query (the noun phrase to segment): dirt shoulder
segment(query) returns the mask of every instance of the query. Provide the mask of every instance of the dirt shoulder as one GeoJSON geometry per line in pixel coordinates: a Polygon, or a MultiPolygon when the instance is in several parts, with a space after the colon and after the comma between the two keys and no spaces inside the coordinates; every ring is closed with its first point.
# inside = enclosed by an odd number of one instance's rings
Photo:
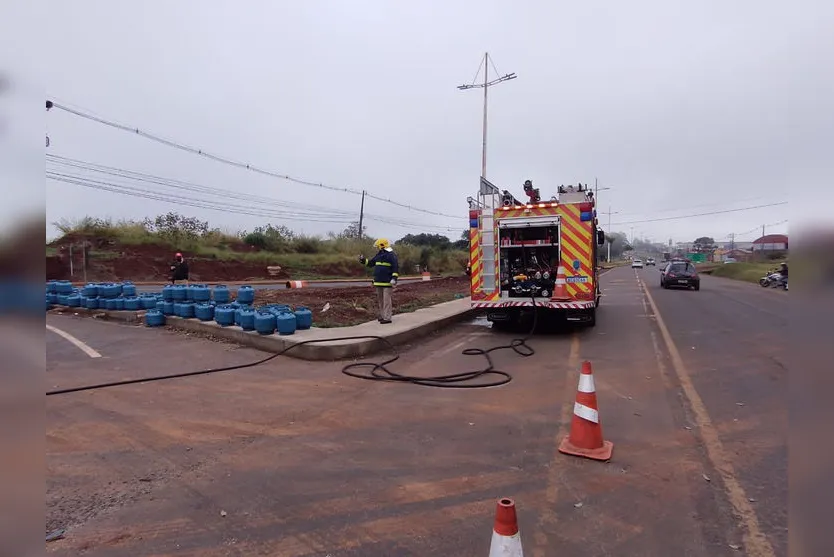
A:
{"type": "MultiPolygon", "coordinates": [[[[293,306],[306,306],[313,312],[314,324],[319,327],[337,327],[354,325],[374,320],[377,314],[376,303],[376,291],[369,283],[367,288],[358,287],[342,288],[313,288],[293,290],[256,290],[255,305],[274,303],[283,303],[293,306]]],[[[469,281],[467,277],[454,277],[400,285],[396,287],[393,294],[394,314],[406,313],[433,305],[469,295],[469,281]]]]}

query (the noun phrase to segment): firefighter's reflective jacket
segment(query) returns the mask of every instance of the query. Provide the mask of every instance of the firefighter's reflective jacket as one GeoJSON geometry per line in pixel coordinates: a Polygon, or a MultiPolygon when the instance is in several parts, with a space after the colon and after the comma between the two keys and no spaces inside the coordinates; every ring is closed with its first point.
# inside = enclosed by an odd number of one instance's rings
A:
{"type": "Polygon", "coordinates": [[[396,255],[390,247],[379,251],[373,258],[367,260],[366,265],[373,268],[373,285],[376,286],[388,287],[392,286],[392,279],[398,278],[398,260],[396,255]]]}

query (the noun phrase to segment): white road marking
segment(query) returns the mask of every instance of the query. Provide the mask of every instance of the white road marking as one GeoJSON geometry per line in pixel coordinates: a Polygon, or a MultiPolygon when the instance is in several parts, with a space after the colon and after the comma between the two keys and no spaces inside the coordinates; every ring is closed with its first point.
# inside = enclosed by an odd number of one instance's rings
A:
{"type": "Polygon", "coordinates": [[[46,324],[46,329],[62,337],[78,348],[90,357],[93,358],[100,358],[102,355],[79,339],[64,331],[48,324],[46,324]]]}

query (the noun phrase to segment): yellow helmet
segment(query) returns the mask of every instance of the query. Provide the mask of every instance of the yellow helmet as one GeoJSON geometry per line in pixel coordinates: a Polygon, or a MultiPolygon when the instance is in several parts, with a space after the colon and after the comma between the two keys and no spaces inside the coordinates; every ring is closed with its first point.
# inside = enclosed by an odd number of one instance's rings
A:
{"type": "Polygon", "coordinates": [[[386,239],[382,238],[375,240],[374,247],[381,250],[390,247],[390,242],[386,239]]]}

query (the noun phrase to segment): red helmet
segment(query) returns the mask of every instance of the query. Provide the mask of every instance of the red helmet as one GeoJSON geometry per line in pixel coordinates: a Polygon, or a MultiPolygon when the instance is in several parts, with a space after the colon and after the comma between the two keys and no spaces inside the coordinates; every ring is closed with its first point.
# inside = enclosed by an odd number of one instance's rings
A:
{"type": "Polygon", "coordinates": [[[181,257],[179,258],[183,257],[182,254],[183,253],[177,252],[175,255],[175,257],[181,257]]]}

